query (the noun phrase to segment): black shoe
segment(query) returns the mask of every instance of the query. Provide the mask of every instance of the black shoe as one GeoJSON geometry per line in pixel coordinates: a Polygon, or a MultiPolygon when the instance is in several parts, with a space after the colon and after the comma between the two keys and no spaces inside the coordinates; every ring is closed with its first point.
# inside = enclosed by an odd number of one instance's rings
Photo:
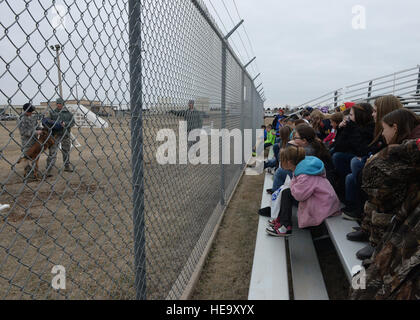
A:
{"type": "Polygon", "coordinates": [[[347,236],[346,236],[348,240],[353,241],[360,242],[364,242],[369,240],[369,235],[364,232],[365,231],[360,230],[358,231],[352,232],[347,234],[347,236]]]}
{"type": "Polygon", "coordinates": [[[258,210],[258,214],[265,217],[271,217],[271,207],[264,207],[266,208],[262,208],[258,210]]]}
{"type": "Polygon", "coordinates": [[[361,219],[361,215],[359,211],[355,211],[347,212],[343,211],[342,214],[342,218],[347,220],[356,221],[361,219]]]}
{"type": "Polygon", "coordinates": [[[371,258],[375,250],[370,244],[356,252],[356,256],[359,260],[363,260],[371,258]]]}
{"type": "Polygon", "coordinates": [[[266,189],[266,192],[271,195],[272,194],[274,193],[274,190],[272,189],[266,189]]]}
{"type": "Polygon", "coordinates": [[[360,231],[361,229],[361,227],[359,226],[351,228],[355,231],[360,231]]]}

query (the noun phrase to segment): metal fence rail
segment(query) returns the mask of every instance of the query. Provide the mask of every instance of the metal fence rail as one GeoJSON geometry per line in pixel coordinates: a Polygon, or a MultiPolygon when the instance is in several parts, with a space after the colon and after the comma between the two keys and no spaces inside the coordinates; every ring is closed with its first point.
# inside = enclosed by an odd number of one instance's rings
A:
{"type": "Polygon", "coordinates": [[[127,0],[98,0],[66,2],[41,0],[28,2],[1,0],[0,44],[3,49],[0,62],[0,205],[9,204],[0,213],[0,299],[160,299],[181,297],[226,204],[245,166],[244,158],[240,164],[233,164],[233,140],[230,149],[232,164],[211,164],[212,149],[209,142],[208,163],[181,163],[186,151],[191,150],[191,143],[185,143],[180,132],[180,121],[186,121],[188,130],[196,128],[208,132],[212,129],[257,129],[263,123],[263,101],[252,79],[201,1],[127,0]],[[168,140],[156,141],[162,129],[173,132],[176,163],[162,165],[158,160],[159,149],[168,140]],[[40,130],[50,118],[44,138],[25,117],[22,107],[28,101],[36,107],[34,115],[40,130]],[[76,125],[70,128],[71,121],[62,123],[67,108],[73,116],[76,125]],[[33,153],[36,161],[18,163],[21,157],[33,153]],[[64,112],[57,109],[56,98],[64,99],[64,112]],[[29,139],[21,139],[21,129],[28,127],[29,139]],[[39,179],[33,179],[37,161],[39,169],[39,179]],[[30,146],[39,146],[39,151],[28,151],[30,146]],[[69,156],[70,166],[65,165],[65,158],[69,156]],[[52,137],[52,147],[47,149],[48,142],[52,137]],[[193,103],[193,112],[186,112],[193,103]]]}
{"type": "Polygon", "coordinates": [[[332,91],[319,97],[306,102],[298,106],[299,109],[309,106],[314,107],[327,106],[331,110],[345,102],[349,101],[358,102],[371,102],[380,96],[389,95],[394,95],[399,97],[405,108],[410,109],[417,113],[420,113],[420,65],[416,67],[400,71],[373,79],[350,85],[332,91]]]}

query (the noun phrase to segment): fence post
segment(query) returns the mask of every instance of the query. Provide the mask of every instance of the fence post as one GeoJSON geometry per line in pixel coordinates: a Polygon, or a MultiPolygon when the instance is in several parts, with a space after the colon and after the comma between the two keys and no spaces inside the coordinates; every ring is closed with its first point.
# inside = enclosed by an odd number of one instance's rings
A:
{"type": "MultiPolygon", "coordinates": [[[[371,81],[370,80],[368,89],[368,93],[367,97],[369,98],[371,97],[372,87],[373,81],[371,81]]],[[[371,99],[368,99],[368,103],[369,101],[371,99]]]]}
{"type": "Polygon", "coordinates": [[[221,119],[222,139],[220,151],[221,157],[221,203],[224,207],[225,203],[225,167],[223,162],[224,158],[224,145],[223,147],[224,135],[225,135],[224,130],[226,127],[226,85],[227,63],[227,49],[226,42],[222,40],[222,76],[221,107],[221,119]]]}
{"type": "Polygon", "coordinates": [[[335,91],[334,96],[334,107],[335,109],[338,105],[338,91],[335,91]]]}
{"type": "Polygon", "coordinates": [[[135,281],[136,299],[146,300],[146,263],[145,250],[144,217],[144,193],[143,170],[143,146],[142,123],[142,94],[141,71],[141,47],[140,49],[141,32],[140,28],[141,22],[140,1],[136,0],[129,0],[129,43],[130,65],[130,98],[131,120],[131,150],[133,193],[133,213],[134,261],[135,281]]]}
{"type": "Polygon", "coordinates": [[[241,156],[243,160],[242,160],[245,165],[245,160],[244,155],[245,155],[244,130],[244,118],[245,100],[244,93],[245,95],[244,88],[245,81],[244,79],[245,75],[243,69],[241,72],[241,102],[240,106],[241,110],[241,123],[242,143],[242,156],[241,156]]]}

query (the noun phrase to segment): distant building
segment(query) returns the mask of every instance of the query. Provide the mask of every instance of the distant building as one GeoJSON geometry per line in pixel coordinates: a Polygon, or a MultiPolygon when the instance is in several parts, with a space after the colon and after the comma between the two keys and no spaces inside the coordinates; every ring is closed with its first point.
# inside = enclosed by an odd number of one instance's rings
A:
{"type": "MultiPolygon", "coordinates": [[[[16,115],[18,116],[23,113],[23,105],[0,105],[0,114],[7,114],[16,115]]],[[[46,111],[46,106],[38,105],[34,105],[36,109],[36,112],[40,114],[44,114],[46,111]]]]}
{"type": "MultiPolygon", "coordinates": [[[[98,115],[103,116],[114,116],[114,110],[112,106],[103,104],[103,103],[99,101],[95,101],[84,99],[81,100],[65,100],[66,105],[67,104],[72,104],[76,105],[78,104],[82,105],[87,108],[91,111],[98,115]]],[[[53,101],[45,102],[41,102],[41,106],[48,108],[48,106],[53,109],[57,108],[56,107],[56,104],[55,100],[51,100],[53,101]]]]}

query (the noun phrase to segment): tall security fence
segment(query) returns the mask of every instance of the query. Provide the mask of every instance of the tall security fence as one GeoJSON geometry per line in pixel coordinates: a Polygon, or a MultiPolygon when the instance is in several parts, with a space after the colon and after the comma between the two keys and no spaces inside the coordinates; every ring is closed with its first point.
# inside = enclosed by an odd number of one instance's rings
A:
{"type": "Polygon", "coordinates": [[[371,103],[379,97],[387,95],[395,95],[400,99],[405,108],[409,109],[416,113],[420,114],[420,64],[415,67],[399,71],[369,80],[364,81],[337,89],[302,104],[297,108],[301,109],[307,106],[316,107],[327,107],[331,110],[345,102],[367,102],[371,103]]]}
{"type": "Polygon", "coordinates": [[[225,146],[228,142],[213,134],[218,129],[238,130],[257,129],[263,122],[263,102],[246,67],[242,64],[201,1],[131,0],[50,1],[42,0],[26,2],[8,0],[0,2],[1,21],[0,42],[2,49],[0,68],[0,299],[179,299],[184,292],[249,158],[233,163],[235,144],[232,140],[227,152],[231,154],[229,164],[210,162],[211,157],[224,152],[213,148],[212,138],[225,146]],[[201,138],[208,137],[208,147],[199,149],[183,135],[198,129],[201,138]],[[31,107],[25,103],[31,103],[35,108],[30,117],[31,107]]]}

